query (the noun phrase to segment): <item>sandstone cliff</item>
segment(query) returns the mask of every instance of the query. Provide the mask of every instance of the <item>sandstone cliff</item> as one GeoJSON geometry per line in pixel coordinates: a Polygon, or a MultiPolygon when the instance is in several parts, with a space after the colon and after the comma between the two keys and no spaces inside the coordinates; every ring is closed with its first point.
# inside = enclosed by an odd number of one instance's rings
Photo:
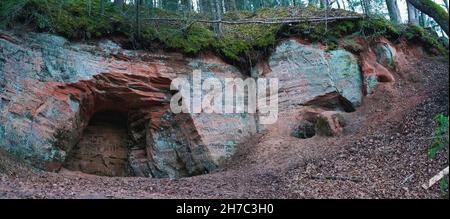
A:
{"type": "Polygon", "coordinates": [[[405,42],[395,45],[383,39],[371,43],[355,37],[354,41],[363,49],[357,52],[346,50],[345,44],[339,49],[328,51],[324,45],[312,44],[297,38],[290,38],[281,42],[267,59],[256,63],[249,76],[212,54],[207,53],[194,58],[177,53],[138,51],[127,50],[112,41],[105,40],[88,43],[74,43],[55,35],[32,33],[0,32],[0,146],[10,153],[36,167],[50,171],[58,171],[64,168],[100,175],[162,177],[176,178],[211,172],[234,154],[238,145],[258,133],[275,131],[281,134],[302,137],[313,135],[339,135],[345,130],[346,115],[364,104],[365,96],[376,95],[377,86],[391,86],[395,80],[394,72],[406,71],[413,57],[422,55],[420,48],[412,47],[405,42]],[[169,109],[169,101],[173,93],[170,89],[171,80],[177,77],[186,77],[196,69],[202,69],[203,80],[210,77],[221,78],[230,77],[279,78],[279,121],[271,126],[258,124],[259,114],[173,114],[169,109]],[[410,53],[407,59],[405,52],[410,53]]]}

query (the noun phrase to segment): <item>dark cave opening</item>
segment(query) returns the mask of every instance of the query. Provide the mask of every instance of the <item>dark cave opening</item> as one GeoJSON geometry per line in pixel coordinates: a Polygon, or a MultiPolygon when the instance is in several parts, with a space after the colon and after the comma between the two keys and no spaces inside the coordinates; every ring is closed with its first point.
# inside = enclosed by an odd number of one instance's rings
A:
{"type": "Polygon", "coordinates": [[[83,81],[64,87],[64,93],[68,92],[79,106],[72,120],[60,132],[56,137],[58,147],[66,153],[58,167],[59,172],[76,172],[109,177],[139,177],[162,178],[178,178],[202,174],[214,170],[217,166],[195,125],[192,117],[188,114],[175,114],[171,112],[169,102],[171,96],[168,87],[170,81],[165,79],[144,77],[109,73],[95,75],[93,80],[83,81]]]}
{"type": "Polygon", "coordinates": [[[65,168],[72,171],[79,171],[84,173],[104,176],[119,177],[133,176],[132,171],[130,171],[128,155],[131,142],[128,132],[127,123],[127,116],[122,113],[111,111],[96,112],[91,118],[88,125],[83,131],[82,137],[70,152],[64,165],[65,168]]]}
{"type": "Polygon", "coordinates": [[[307,121],[303,121],[293,130],[292,135],[292,136],[297,138],[306,139],[314,137],[316,134],[315,124],[311,122],[307,121]]]}

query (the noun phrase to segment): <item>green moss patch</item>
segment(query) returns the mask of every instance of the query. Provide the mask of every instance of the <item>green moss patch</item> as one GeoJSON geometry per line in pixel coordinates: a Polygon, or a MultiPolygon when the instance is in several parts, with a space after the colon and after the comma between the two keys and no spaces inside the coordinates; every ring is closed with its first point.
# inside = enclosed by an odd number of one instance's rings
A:
{"type": "MultiPolygon", "coordinates": [[[[192,19],[207,19],[206,15],[195,13],[184,14],[157,9],[144,7],[140,10],[141,24],[139,38],[136,37],[134,10],[131,6],[126,6],[122,9],[118,9],[109,1],[101,12],[100,0],[93,0],[89,8],[85,1],[77,0],[68,1],[50,0],[3,0],[0,10],[3,26],[13,26],[18,22],[28,24],[37,31],[56,33],[73,40],[87,40],[118,35],[126,37],[133,44],[145,49],[152,49],[156,45],[160,45],[167,49],[177,50],[190,55],[195,55],[206,50],[212,50],[228,61],[244,70],[249,70],[252,65],[269,54],[280,39],[293,36],[299,36],[312,42],[322,42],[331,50],[338,48],[338,40],[356,35],[360,36],[369,40],[380,37],[385,37],[393,41],[402,38],[421,42],[425,48],[434,50],[441,54],[448,53],[436,34],[414,25],[395,25],[386,19],[378,17],[355,20],[345,20],[326,23],[311,23],[307,22],[287,24],[258,24],[222,25],[222,32],[218,37],[213,31],[212,25],[207,23],[192,23],[192,19]],[[147,18],[152,17],[176,18],[176,21],[155,21],[147,18]],[[6,12],[14,10],[14,14],[6,12]]],[[[284,18],[339,16],[340,17],[357,14],[342,10],[330,10],[325,16],[325,11],[312,7],[306,9],[292,8],[263,8],[253,12],[234,12],[224,14],[224,20],[240,20],[284,18]]],[[[354,52],[362,50],[357,44],[345,39],[341,46],[354,52]]]]}

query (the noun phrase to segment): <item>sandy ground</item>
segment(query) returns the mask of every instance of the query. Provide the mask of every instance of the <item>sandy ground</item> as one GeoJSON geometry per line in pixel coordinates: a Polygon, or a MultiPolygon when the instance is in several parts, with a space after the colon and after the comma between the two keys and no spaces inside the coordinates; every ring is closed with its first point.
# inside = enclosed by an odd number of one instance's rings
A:
{"type": "Polygon", "coordinates": [[[3,152],[0,152],[0,198],[445,198],[438,185],[426,190],[420,186],[448,165],[448,150],[443,152],[434,160],[428,159],[426,152],[433,136],[434,116],[439,112],[449,115],[448,61],[433,59],[420,61],[413,72],[396,75],[397,81],[394,86],[379,89],[376,94],[364,100],[363,106],[350,115],[351,119],[344,136],[329,138],[317,136],[309,139],[299,139],[291,137],[282,137],[269,133],[256,136],[240,146],[235,156],[222,168],[210,174],[174,180],[164,179],[100,177],[73,172],[49,173],[36,170],[18,162],[3,152]]]}

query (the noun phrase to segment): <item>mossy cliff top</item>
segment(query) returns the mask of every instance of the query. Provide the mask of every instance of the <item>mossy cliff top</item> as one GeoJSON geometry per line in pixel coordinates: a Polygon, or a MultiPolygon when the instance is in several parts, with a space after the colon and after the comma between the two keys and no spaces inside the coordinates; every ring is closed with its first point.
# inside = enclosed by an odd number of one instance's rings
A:
{"type": "MultiPolygon", "coordinates": [[[[332,49],[336,49],[338,39],[348,36],[360,36],[370,40],[379,37],[385,37],[393,41],[404,38],[421,42],[425,47],[446,55],[447,50],[439,40],[438,36],[420,27],[412,25],[395,25],[386,19],[377,17],[343,20],[328,23],[320,22],[304,22],[284,24],[223,24],[219,35],[215,33],[211,23],[191,22],[198,19],[208,20],[208,15],[196,13],[177,13],[151,8],[143,8],[140,12],[141,21],[139,35],[135,24],[134,8],[127,6],[120,10],[110,3],[106,4],[102,13],[99,0],[92,0],[92,7],[86,7],[85,1],[33,0],[22,0],[16,1],[4,0],[0,8],[2,26],[7,28],[19,23],[25,24],[37,31],[56,33],[73,40],[86,40],[116,36],[123,36],[136,48],[151,49],[157,47],[179,51],[189,55],[195,55],[203,51],[212,50],[228,61],[246,70],[259,59],[265,57],[279,40],[291,36],[299,36],[312,42],[320,42],[332,49]],[[172,18],[172,21],[151,20],[150,17],[167,18],[172,18]]],[[[328,13],[313,7],[304,9],[296,8],[264,8],[254,12],[232,12],[224,15],[224,20],[231,21],[254,19],[260,19],[312,17],[317,18],[359,16],[352,12],[332,9],[328,13]]]]}

